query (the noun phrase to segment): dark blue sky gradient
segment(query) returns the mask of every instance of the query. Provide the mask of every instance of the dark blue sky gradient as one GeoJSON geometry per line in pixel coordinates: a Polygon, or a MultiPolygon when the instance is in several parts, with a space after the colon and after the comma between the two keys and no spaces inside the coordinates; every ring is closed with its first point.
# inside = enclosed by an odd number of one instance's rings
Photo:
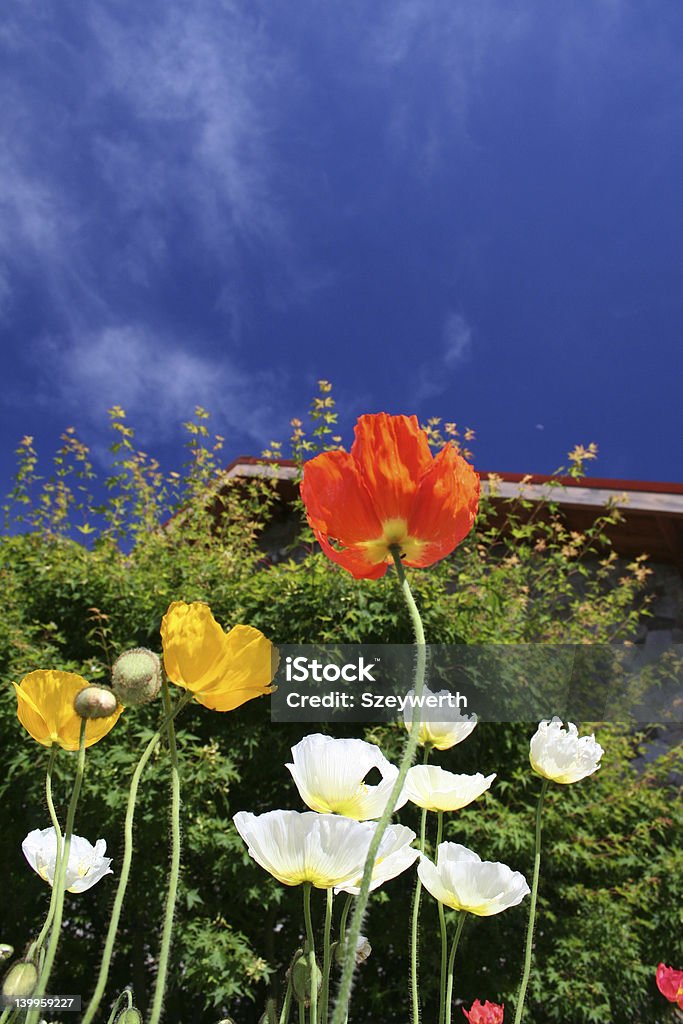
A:
{"type": "Polygon", "coordinates": [[[321,376],[334,382],[346,441],[358,413],[382,410],[438,416],[475,428],[477,468],[521,472],[552,472],[575,443],[597,442],[601,453],[592,475],[674,481],[681,480],[681,341],[683,334],[683,7],[678,0],[593,0],[563,5],[527,0],[412,0],[275,2],[56,0],[42,5],[10,5],[0,35],[3,109],[0,115],[0,301],[4,371],[0,475],[7,490],[17,439],[31,433],[46,457],[71,423],[101,460],[106,457],[108,405],[124,405],[144,446],[171,470],[181,463],[182,423],[202,403],[227,439],[225,457],[258,453],[273,438],[286,438],[289,419],[304,412],[321,376]]]}

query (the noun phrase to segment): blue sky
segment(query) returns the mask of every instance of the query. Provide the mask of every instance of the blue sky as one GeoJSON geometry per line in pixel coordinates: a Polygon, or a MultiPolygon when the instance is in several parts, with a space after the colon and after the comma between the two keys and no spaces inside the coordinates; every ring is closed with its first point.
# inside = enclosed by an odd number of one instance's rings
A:
{"type": "Polygon", "coordinates": [[[593,475],[656,480],[681,480],[681,340],[683,333],[683,6],[679,0],[578,0],[565,4],[536,0],[234,0],[47,0],[40,4],[11,0],[0,27],[0,175],[0,311],[3,337],[2,482],[7,489],[17,439],[29,433],[47,457],[65,426],[74,425],[100,458],[107,442],[107,406],[123,404],[144,446],[172,470],[181,462],[181,424],[199,403],[212,410],[214,428],[227,436],[225,457],[257,453],[307,407],[319,377],[331,379],[340,402],[345,440],[360,412],[383,410],[441,416],[476,429],[477,468],[521,472],[551,472],[575,443],[598,442],[601,454],[593,475]]]}

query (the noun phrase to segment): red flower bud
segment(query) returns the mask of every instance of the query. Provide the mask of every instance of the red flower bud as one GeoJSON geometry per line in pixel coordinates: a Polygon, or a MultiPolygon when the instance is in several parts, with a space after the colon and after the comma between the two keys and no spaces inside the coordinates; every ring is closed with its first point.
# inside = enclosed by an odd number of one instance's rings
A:
{"type": "Polygon", "coordinates": [[[463,1012],[470,1024],[503,1024],[504,1018],[504,1006],[487,1001],[482,1004],[477,998],[468,1011],[463,1008],[463,1012]]]}
{"type": "Polygon", "coordinates": [[[667,966],[661,961],[656,969],[656,983],[659,990],[670,1002],[676,1003],[679,1008],[683,1009],[683,970],[677,970],[667,966]]]}

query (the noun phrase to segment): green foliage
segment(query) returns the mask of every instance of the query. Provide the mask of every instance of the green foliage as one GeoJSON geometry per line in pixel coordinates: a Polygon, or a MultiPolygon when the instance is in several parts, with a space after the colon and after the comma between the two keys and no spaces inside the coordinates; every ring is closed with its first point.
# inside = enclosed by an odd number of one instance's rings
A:
{"type": "MultiPolygon", "coordinates": [[[[7,529],[0,551],[5,613],[0,621],[0,736],[6,765],[0,788],[5,826],[0,834],[0,854],[6,875],[21,882],[5,890],[0,939],[21,949],[42,925],[49,892],[24,864],[19,844],[29,830],[48,826],[43,789],[47,754],[28,738],[17,721],[11,683],[35,668],[61,668],[105,682],[116,655],[132,645],[160,650],[159,622],[171,600],[206,600],[224,626],[248,621],[277,643],[346,642],[410,643],[410,622],[392,574],[377,582],[357,581],[320,555],[302,518],[291,556],[274,564],[258,543],[278,499],[274,478],[228,479],[219,465],[222,438],[210,435],[204,409],[187,424],[188,462],[182,474],[164,473],[154,459],[137,449],[132,429],[119,408],[112,410],[111,469],[100,481],[85,446],[69,429],[45,477],[31,438],[21,440],[16,485],[5,507],[7,529]]],[[[639,769],[636,759],[649,735],[626,728],[600,726],[598,737],[607,751],[600,773],[574,786],[550,788],[544,824],[544,856],[535,962],[526,1015],[537,1024],[664,1024],[668,1009],[653,985],[656,962],[680,962],[683,873],[681,801],[674,781],[679,751],[639,769]]],[[[267,701],[254,701],[227,715],[191,705],[180,719],[178,735],[183,801],[183,873],[175,926],[166,1021],[213,1022],[226,1013],[245,1024],[259,1020],[267,994],[281,997],[284,972],[301,939],[301,892],[281,887],[251,861],[230,820],[236,811],[302,807],[285,765],[291,745],[312,729],[270,724],[267,701]]],[[[530,507],[525,497],[498,503],[486,495],[475,532],[447,561],[410,577],[431,643],[605,641],[631,638],[645,610],[642,594],[647,571],[641,559],[623,566],[610,552],[604,531],[621,513],[608,507],[583,534],[569,533],[553,500],[530,507]]],[[[499,773],[487,798],[447,820],[445,838],[471,845],[485,859],[500,859],[531,876],[533,816],[539,781],[528,770],[528,727],[481,724],[466,743],[432,759],[450,770],[499,773]]],[[[168,759],[162,745],[147,768],[137,804],[133,869],[108,990],[110,999],[130,983],[143,1014],[150,1004],[168,866],[168,759]]],[[[76,832],[106,839],[115,871],[122,855],[122,825],[130,774],[160,718],[159,704],[126,711],[111,734],[89,751],[76,832]]],[[[355,989],[353,1020],[403,1024],[407,1017],[407,919],[413,877],[402,877],[373,899],[365,930],[374,948],[355,989]]],[[[464,931],[455,990],[467,1004],[477,996],[514,1004],[526,917],[525,905],[493,919],[476,921],[464,931]]],[[[65,931],[53,991],[91,993],[114,892],[111,875],[86,895],[67,895],[65,931]]],[[[330,386],[323,381],[308,422],[293,420],[289,451],[296,462],[341,444],[330,386]]],[[[424,900],[421,959],[426,1021],[435,1016],[438,939],[436,911],[424,900]]],[[[57,759],[55,798],[63,815],[76,757],[63,752],[57,759]]],[[[395,760],[404,738],[401,728],[386,726],[367,732],[395,760]]],[[[455,424],[426,423],[433,447],[461,441],[455,424]]],[[[577,476],[592,447],[573,451],[569,473],[577,476]]],[[[281,459],[285,446],[273,442],[265,458],[281,459]]],[[[399,819],[416,828],[417,812],[406,808],[399,819]]],[[[322,923],[322,901],[314,905],[317,927],[322,923]]]]}

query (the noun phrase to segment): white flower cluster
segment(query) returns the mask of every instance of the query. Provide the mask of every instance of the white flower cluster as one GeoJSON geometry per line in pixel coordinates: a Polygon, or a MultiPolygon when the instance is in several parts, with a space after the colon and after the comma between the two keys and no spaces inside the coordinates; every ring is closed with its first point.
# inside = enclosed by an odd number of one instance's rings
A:
{"type": "MultiPolygon", "coordinates": [[[[257,863],[285,885],[293,886],[308,882],[320,889],[332,889],[357,895],[376,822],[385,810],[399,770],[387,760],[377,746],[359,739],[340,739],[313,733],[292,747],[292,761],[287,765],[301,797],[311,811],[276,810],[258,815],[243,811],[234,816],[235,825],[257,863]],[[375,785],[364,780],[374,768],[380,775],[375,785]]],[[[441,904],[479,916],[491,916],[520,903],[530,890],[523,875],[502,863],[482,861],[475,852],[453,842],[440,843],[435,864],[413,847],[416,833],[403,825],[390,825],[384,833],[369,883],[371,890],[397,876],[419,859],[418,873],[423,885],[441,904]]],[[[496,775],[463,775],[425,764],[412,767],[392,811],[400,808],[409,800],[427,811],[454,812],[482,796],[494,781],[496,775]]],[[[476,719],[452,722],[420,724],[421,743],[444,750],[468,737],[476,725],[476,719]]],[[[532,740],[532,763],[537,771],[542,763],[548,772],[553,750],[557,760],[569,773],[570,753],[565,736],[562,756],[558,753],[556,720],[538,727],[546,745],[541,755],[539,739],[532,740]]],[[[579,741],[584,774],[589,774],[586,753],[601,751],[594,739],[579,741]]],[[[569,738],[574,737],[574,727],[570,727],[569,738]]]]}

